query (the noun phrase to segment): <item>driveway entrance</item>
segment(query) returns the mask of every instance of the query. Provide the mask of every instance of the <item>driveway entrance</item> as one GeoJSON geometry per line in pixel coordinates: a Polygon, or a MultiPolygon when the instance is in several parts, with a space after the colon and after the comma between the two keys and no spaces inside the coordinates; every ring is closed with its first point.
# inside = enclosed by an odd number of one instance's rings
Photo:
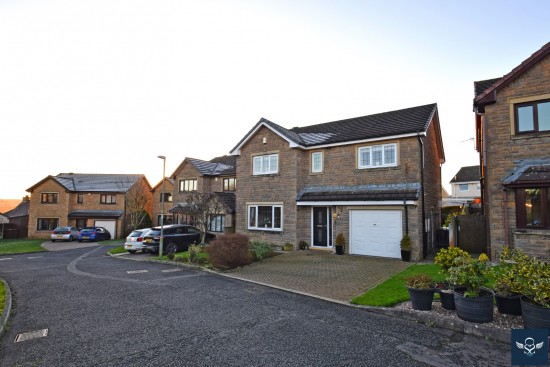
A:
{"type": "Polygon", "coordinates": [[[347,255],[340,256],[323,250],[310,250],[308,251],[294,251],[257,262],[245,267],[225,273],[235,278],[261,283],[300,293],[328,299],[347,302],[402,270],[411,264],[397,259],[347,255]]]}

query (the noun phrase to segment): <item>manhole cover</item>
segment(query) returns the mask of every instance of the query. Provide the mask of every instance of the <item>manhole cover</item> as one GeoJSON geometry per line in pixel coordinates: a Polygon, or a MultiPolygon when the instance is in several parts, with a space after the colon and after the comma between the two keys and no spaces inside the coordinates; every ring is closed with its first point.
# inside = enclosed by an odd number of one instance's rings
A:
{"type": "Polygon", "coordinates": [[[16,343],[19,342],[30,340],[38,338],[45,337],[48,335],[48,329],[41,329],[43,330],[39,330],[25,333],[19,334],[16,336],[15,341],[16,343]]]}

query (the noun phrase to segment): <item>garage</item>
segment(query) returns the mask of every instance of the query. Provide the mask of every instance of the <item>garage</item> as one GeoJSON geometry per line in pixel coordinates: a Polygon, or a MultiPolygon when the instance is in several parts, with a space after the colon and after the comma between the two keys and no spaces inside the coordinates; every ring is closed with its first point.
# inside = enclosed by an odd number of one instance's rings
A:
{"type": "Polygon", "coordinates": [[[350,253],[353,254],[374,256],[396,258],[400,258],[400,241],[402,237],[402,210],[350,210],[350,253]]]}
{"type": "Polygon", "coordinates": [[[116,238],[116,221],[114,220],[95,220],[94,225],[99,227],[103,227],[107,229],[110,233],[111,234],[111,238],[116,238]]]}

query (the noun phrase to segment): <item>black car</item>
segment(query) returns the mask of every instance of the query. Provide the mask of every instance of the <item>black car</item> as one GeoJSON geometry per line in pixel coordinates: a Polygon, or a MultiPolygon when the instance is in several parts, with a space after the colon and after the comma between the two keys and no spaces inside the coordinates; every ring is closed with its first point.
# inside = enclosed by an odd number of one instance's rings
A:
{"type": "Polygon", "coordinates": [[[78,234],[77,238],[78,242],[87,241],[97,242],[103,240],[107,240],[111,239],[111,234],[106,228],[102,227],[93,226],[91,227],[86,227],[82,228],[78,234]]]}
{"type": "MultiPolygon", "coordinates": [[[[163,234],[164,238],[163,245],[163,254],[187,251],[189,246],[193,244],[199,244],[201,241],[201,232],[196,228],[190,225],[174,224],[172,225],[165,225],[163,228],[163,234]]],[[[147,252],[158,253],[160,243],[161,227],[159,226],[151,229],[143,239],[142,252],[147,252]]],[[[208,232],[205,241],[208,242],[216,236],[208,232]]]]}

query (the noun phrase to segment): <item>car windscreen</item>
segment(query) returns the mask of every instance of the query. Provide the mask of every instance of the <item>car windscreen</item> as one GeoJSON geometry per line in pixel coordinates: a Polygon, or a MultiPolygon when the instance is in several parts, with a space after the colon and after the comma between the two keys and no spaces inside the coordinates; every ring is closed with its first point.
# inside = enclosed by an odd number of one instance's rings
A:
{"type": "Polygon", "coordinates": [[[128,236],[131,237],[138,237],[142,235],[142,231],[134,231],[128,236]]]}
{"type": "Polygon", "coordinates": [[[83,228],[81,231],[83,233],[92,232],[95,230],[91,228],[83,228]]]}
{"type": "Polygon", "coordinates": [[[64,227],[59,227],[54,230],[54,233],[63,233],[70,230],[68,229],[70,228],[64,227]]]}

